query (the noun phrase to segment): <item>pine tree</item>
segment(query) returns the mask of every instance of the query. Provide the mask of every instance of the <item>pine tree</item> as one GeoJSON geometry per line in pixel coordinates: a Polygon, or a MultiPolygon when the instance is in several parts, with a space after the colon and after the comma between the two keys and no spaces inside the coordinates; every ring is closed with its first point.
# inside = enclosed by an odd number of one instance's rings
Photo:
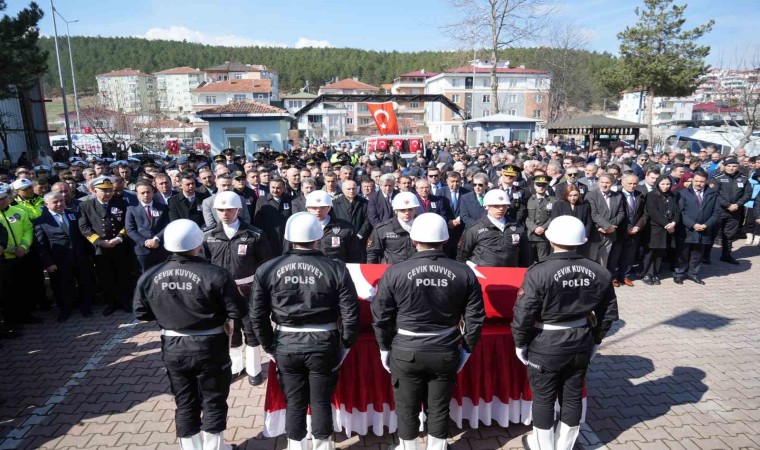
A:
{"type": "MultiPolygon", "coordinates": [[[[20,11],[16,17],[4,15],[0,22],[0,74],[0,99],[18,96],[18,91],[23,91],[36,84],[38,76],[47,70],[47,52],[41,50],[38,46],[39,35],[38,24],[44,14],[37,4],[33,2],[28,7],[20,11]]],[[[5,1],[0,0],[0,12],[6,9],[5,1]]]]}

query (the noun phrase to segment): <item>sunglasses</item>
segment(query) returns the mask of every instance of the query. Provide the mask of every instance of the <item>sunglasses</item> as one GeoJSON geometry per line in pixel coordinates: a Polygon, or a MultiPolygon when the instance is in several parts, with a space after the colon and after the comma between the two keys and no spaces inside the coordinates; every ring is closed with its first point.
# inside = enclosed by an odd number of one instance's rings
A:
{"type": "Polygon", "coordinates": [[[482,183],[481,183],[474,183],[473,186],[479,186],[481,187],[486,185],[482,183]]]}
{"type": "Polygon", "coordinates": [[[576,173],[567,173],[569,174],[565,174],[569,177],[577,177],[578,174],[576,173]]]}

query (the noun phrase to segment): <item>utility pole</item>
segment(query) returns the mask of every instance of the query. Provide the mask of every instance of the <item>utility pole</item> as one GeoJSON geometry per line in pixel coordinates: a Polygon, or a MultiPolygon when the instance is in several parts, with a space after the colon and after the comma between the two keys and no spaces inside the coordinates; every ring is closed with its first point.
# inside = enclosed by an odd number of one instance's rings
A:
{"type": "Polygon", "coordinates": [[[53,11],[66,23],[67,33],[67,41],[70,60],[70,65],[72,80],[74,99],[74,103],[76,114],[77,121],[76,124],[76,130],[81,133],[82,128],[81,125],[80,109],[79,108],[77,88],[76,84],[75,71],[73,61],[73,56],[71,43],[70,38],[69,24],[78,22],[78,19],[70,21],[68,21],[56,10],[53,11]]]}
{"type": "Polygon", "coordinates": [[[65,90],[59,51],[57,30],[57,26],[55,18],[55,8],[52,0],[51,1],[51,7],[53,12],[54,12],[52,16],[54,25],[54,39],[60,86],[63,104],[65,125],[67,138],[67,145],[69,157],[73,156],[71,134],[65,90]]]}

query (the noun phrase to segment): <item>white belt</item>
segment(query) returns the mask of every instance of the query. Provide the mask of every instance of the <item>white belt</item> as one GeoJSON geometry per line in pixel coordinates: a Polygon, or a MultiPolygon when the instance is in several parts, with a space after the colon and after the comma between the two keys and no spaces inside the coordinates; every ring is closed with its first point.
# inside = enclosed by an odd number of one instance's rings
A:
{"type": "Polygon", "coordinates": [[[534,327],[545,330],[563,330],[582,327],[588,325],[587,317],[573,321],[547,324],[539,322],[534,323],[534,327]]]}
{"type": "Polygon", "coordinates": [[[254,279],[255,276],[253,275],[251,276],[246,278],[240,279],[235,280],[236,285],[241,286],[239,285],[244,285],[248,284],[253,283],[254,279]]]}
{"type": "Polygon", "coordinates": [[[220,326],[215,328],[206,330],[181,330],[183,331],[161,329],[161,334],[165,336],[174,337],[201,336],[208,336],[213,335],[220,334],[224,333],[224,326],[220,326]]]}
{"type": "Polygon", "coordinates": [[[429,336],[444,336],[449,334],[457,330],[457,327],[451,327],[440,331],[434,332],[415,332],[403,329],[398,329],[398,334],[409,336],[422,336],[420,337],[429,336]]]}
{"type": "Polygon", "coordinates": [[[319,332],[332,331],[337,330],[337,324],[333,323],[327,324],[313,324],[297,326],[291,326],[277,325],[277,330],[287,332],[319,332]]]}

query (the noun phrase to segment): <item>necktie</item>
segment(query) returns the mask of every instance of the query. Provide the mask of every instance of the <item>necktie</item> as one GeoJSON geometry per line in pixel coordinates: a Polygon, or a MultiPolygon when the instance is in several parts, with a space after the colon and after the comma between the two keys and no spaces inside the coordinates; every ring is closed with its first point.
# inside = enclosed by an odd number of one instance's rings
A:
{"type": "Polygon", "coordinates": [[[145,205],[144,207],[147,219],[152,226],[152,218],[150,209],[150,205],[145,205]]]}
{"type": "Polygon", "coordinates": [[[451,195],[452,203],[452,207],[455,211],[457,207],[457,192],[452,192],[451,195]]]}
{"type": "Polygon", "coordinates": [[[483,206],[483,197],[482,195],[478,195],[477,197],[478,199],[478,203],[479,201],[480,206],[483,206]]]}
{"type": "Polygon", "coordinates": [[[703,200],[702,197],[702,193],[703,192],[700,191],[696,192],[697,202],[701,205],[703,200]]]}
{"type": "Polygon", "coordinates": [[[69,235],[70,231],[65,219],[62,214],[55,214],[55,216],[65,234],[69,235]]]}

